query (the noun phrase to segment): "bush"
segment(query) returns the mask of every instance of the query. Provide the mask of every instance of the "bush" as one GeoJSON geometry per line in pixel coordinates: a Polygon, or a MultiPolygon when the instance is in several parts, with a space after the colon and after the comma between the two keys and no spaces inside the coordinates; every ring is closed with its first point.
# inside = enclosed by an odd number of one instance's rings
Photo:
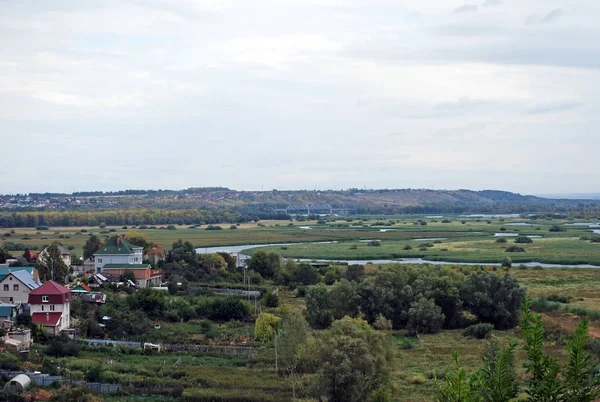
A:
{"type": "Polygon", "coordinates": [[[549,232],[562,232],[567,230],[566,228],[558,225],[552,225],[549,230],[549,232]]]}
{"type": "Polygon", "coordinates": [[[470,337],[478,339],[486,339],[490,337],[494,327],[492,324],[486,323],[482,323],[478,324],[475,324],[468,327],[462,332],[465,337],[470,337]]]}
{"type": "Polygon", "coordinates": [[[570,297],[566,296],[561,296],[554,294],[553,295],[547,296],[546,299],[547,300],[549,301],[562,303],[566,304],[570,303],[570,297]]]}
{"type": "Polygon", "coordinates": [[[523,248],[518,246],[513,245],[506,248],[505,252],[523,252],[527,251],[523,248]]]}
{"type": "Polygon", "coordinates": [[[233,230],[237,229],[237,226],[236,225],[232,225],[228,228],[231,230],[233,230]]]}
{"type": "Polygon", "coordinates": [[[377,240],[372,240],[367,243],[367,246],[376,247],[377,247],[381,246],[381,242],[377,240]]]}
{"type": "Polygon", "coordinates": [[[176,227],[173,225],[168,225],[167,228],[167,230],[176,230],[176,227]]]}
{"type": "Polygon", "coordinates": [[[208,314],[208,319],[220,321],[239,320],[241,321],[246,319],[250,315],[248,306],[241,300],[235,297],[229,297],[225,298],[218,298],[213,300],[210,304],[208,314]]]}
{"type": "Polygon", "coordinates": [[[435,333],[440,330],[444,322],[445,317],[440,307],[436,305],[434,300],[430,299],[422,298],[411,304],[408,314],[407,331],[412,335],[420,333],[435,333]]]}
{"type": "Polygon", "coordinates": [[[353,265],[348,266],[345,276],[348,281],[355,282],[361,282],[364,280],[365,276],[365,269],[363,265],[355,264],[351,264],[353,265]]]}
{"type": "Polygon", "coordinates": [[[530,238],[526,236],[519,236],[513,241],[516,243],[522,244],[533,243],[533,240],[530,238]]]}
{"type": "Polygon", "coordinates": [[[496,243],[503,244],[507,243],[507,242],[506,238],[502,237],[500,237],[495,240],[496,243]]]}
{"type": "Polygon", "coordinates": [[[279,297],[277,293],[273,292],[268,292],[265,296],[265,306],[269,308],[275,308],[279,306],[279,297]]]}
{"type": "Polygon", "coordinates": [[[41,231],[44,230],[49,230],[49,227],[47,226],[37,226],[36,229],[37,230],[41,231]]]}
{"type": "Polygon", "coordinates": [[[425,384],[427,380],[426,379],[424,375],[418,374],[419,375],[414,375],[409,381],[410,384],[414,384],[418,385],[425,384]]]}
{"type": "Polygon", "coordinates": [[[505,267],[510,268],[512,265],[512,259],[511,261],[510,257],[505,257],[501,265],[503,267],[505,267]]]}
{"type": "Polygon", "coordinates": [[[107,224],[106,226],[106,223],[103,222],[99,224],[99,228],[106,228],[107,224]]]}
{"type": "Polygon", "coordinates": [[[358,248],[356,244],[352,245],[348,248],[351,250],[357,250],[357,248],[358,248]]]}

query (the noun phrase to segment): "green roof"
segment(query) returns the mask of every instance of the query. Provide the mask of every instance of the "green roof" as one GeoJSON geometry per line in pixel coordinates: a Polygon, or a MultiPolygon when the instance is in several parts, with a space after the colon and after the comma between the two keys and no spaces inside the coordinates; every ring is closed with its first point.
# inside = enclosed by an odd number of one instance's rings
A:
{"type": "Polygon", "coordinates": [[[95,252],[95,255],[127,255],[134,254],[133,248],[141,248],[141,247],[133,245],[122,239],[118,237],[112,237],[114,238],[109,239],[106,244],[102,245],[100,249],[95,252]],[[117,239],[120,239],[117,245],[117,239]]]}
{"type": "Polygon", "coordinates": [[[150,267],[150,264],[105,264],[102,269],[145,269],[150,267]]]}
{"type": "Polygon", "coordinates": [[[0,317],[11,317],[13,314],[13,310],[15,307],[15,305],[13,304],[2,304],[4,305],[0,305],[0,317]]]}

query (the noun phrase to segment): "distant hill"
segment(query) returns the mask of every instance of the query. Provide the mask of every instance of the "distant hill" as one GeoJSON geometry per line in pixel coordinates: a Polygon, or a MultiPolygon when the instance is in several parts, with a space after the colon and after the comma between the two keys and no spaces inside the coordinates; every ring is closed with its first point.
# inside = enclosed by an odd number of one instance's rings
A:
{"type": "Polygon", "coordinates": [[[301,206],[305,205],[326,204],[335,209],[342,209],[352,213],[466,213],[499,213],[560,212],[600,206],[600,199],[580,198],[548,198],[496,190],[475,191],[466,189],[454,190],[408,189],[351,189],[345,190],[239,191],[221,187],[193,188],[182,190],[128,190],[116,192],[93,191],[70,194],[45,194],[33,193],[26,195],[0,195],[0,209],[40,210],[67,209],[89,210],[122,208],[126,209],[133,208],[185,209],[196,208],[226,208],[243,212],[257,212],[280,213],[291,205],[301,206]]]}

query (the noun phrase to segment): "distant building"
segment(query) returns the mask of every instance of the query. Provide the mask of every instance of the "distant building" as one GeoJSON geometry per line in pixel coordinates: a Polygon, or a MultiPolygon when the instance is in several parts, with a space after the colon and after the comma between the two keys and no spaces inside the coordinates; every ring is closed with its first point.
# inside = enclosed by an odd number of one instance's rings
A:
{"type": "Polygon", "coordinates": [[[62,331],[68,329],[70,325],[70,312],[71,290],[55,282],[50,280],[30,293],[28,301],[30,306],[32,321],[35,324],[42,324],[50,334],[58,335],[62,331]]]}
{"type": "Polygon", "coordinates": [[[0,303],[0,321],[13,321],[15,320],[18,313],[18,306],[15,304],[2,303],[1,305],[0,303]]]}
{"type": "Polygon", "coordinates": [[[34,278],[34,274],[37,278],[37,270],[33,269],[27,269],[33,267],[18,267],[21,268],[27,268],[22,270],[17,270],[13,272],[9,272],[5,275],[0,273],[1,280],[0,281],[0,301],[7,303],[27,304],[30,292],[40,287],[41,283],[34,278]]]}
{"type": "Polygon", "coordinates": [[[124,274],[128,271],[132,272],[135,279],[135,285],[141,288],[155,286],[160,286],[162,283],[162,270],[153,270],[149,264],[105,264],[103,268],[103,275],[112,282],[120,282],[124,274]]]}
{"type": "Polygon", "coordinates": [[[96,272],[102,273],[105,265],[110,264],[131,265],[138,264],[142,264],[143,260],[143,248],[138,246],[133,245],[124,240],[120,235],[112,238],[98,249],[94,255],[96,272]]]}
{"type": "Polygon", "coordinates": [[[156,264],[161,260],[165,260],[166,258],[166,253],[164,248],[161,248],[156,244],[146,252],[146,256],[149,260],[153,261],[154,264],[156,264]]]}
{"type": "MultiPolygon", "coordinates": [[[[67,267],[70,267],[72,263],[71,259],[71,255],[70,252],[65,249],[62,245],[58,244],[57,245],[62,261],[64,262],[67,267]]],[[[38,253],[37,258],[38,261],[44,261],[48,254],[47,250],[49,246],[48,246],[38,253]]]]}

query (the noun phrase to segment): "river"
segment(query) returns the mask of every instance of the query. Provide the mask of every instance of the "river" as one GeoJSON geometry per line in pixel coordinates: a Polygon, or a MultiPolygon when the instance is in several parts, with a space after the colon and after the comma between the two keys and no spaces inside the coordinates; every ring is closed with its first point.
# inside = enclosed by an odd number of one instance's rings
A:
{"type": "MultiPolygon", "coordinates": [[[[295,260],[302,261],[337,262],[351,264],[365,264],[369,263],[376,264],[420,264],[443,265],[450,265],[473,266],[479,265],[494,266],[501,266],[501,263],[486,263],[434,261],[418,258],[382,259],[360,260],[354,260],[336,259],[332,260],[324,259],[311,259],[301,258],[295,260]]],[[[335,241],[327,241],[326,242],[292,243],[253,244],[197,248],[196,251],[199,254],[207,254],[219,252],[225,252],[238,255],[238,260],[243,261],[251,257],[240,252],[244,250],[261,247],[278,246],[285,246],[299,244],[321,244],[338,243],[335,241]]],[[[527,263],[514,263],[514,265],[523,265],[529,267],[560,268],[600,269],[600,266],[585,264],[551,264],[536,262],[529,262],[527,263]]]]}

